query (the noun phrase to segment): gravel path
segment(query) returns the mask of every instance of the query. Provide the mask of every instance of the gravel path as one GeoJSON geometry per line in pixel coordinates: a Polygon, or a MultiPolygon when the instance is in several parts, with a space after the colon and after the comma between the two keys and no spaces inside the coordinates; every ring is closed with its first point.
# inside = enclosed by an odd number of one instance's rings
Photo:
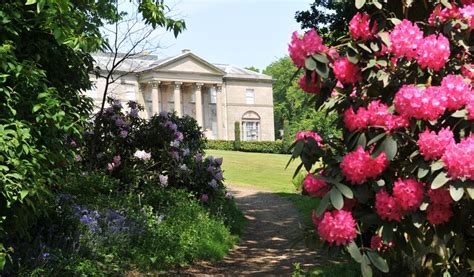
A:
{"type": "Polygon", "coordinates": [[[297,211],[290,201],[272,193],[249,188],[231,186],[238,205],[245,215],[248,221],[247,227],[242,236],[240,243],[233,248],[223,261],[216,264],[204,263],[199,263],[180,273],[184,275],[203,276],[256,275],[260,276],[275,275],[290,276],[292,271],[294,263],[300,263],[303,269],[311,268],[327,260],[327,257],[323,257],[315,251],[307,250],[301,242],[297,244],[303,237],[302,224],[297,211]]]}

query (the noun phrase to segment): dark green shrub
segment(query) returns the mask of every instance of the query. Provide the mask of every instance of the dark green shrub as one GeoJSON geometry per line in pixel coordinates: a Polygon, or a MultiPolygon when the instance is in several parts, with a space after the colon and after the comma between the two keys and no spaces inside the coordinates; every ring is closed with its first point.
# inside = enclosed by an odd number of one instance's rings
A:
{"type": "Polygon", "coordinates": [[[230,140],[208,140],[206,143],[206,149],[224,150],[228,151],[232,151],[235,149],[234,146],[234,141],[230,140]]]}
{"type": "Polygon", "coordinates": [[[241,137],[240,126],[240,122],[236,121],[234,124],[234,149],[238,151],[239,149],[240,151],[241,143],[241,137]]]}
{"type": "Polygon", "coordinates": [[[276,153],[274,154],[283,153],[284,149],[282,141],[278,141],[242,141],[240,151],[247,152],[269,153],[276,153]]]}

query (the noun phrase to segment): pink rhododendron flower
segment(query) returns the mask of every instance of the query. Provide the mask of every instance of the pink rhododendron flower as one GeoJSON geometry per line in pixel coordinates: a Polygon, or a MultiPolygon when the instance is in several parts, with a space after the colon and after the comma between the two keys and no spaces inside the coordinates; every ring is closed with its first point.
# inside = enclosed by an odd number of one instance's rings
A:
{"type": "Polygon", "coordinates": [[[471,80],[471,86],[474,82],[474,64],[465,64],[461,66],[461,74],[466,78],[470,80],[471,80]]]}
{"type": "Polygon", "coordinates": [[[416,211],[422,203],[424,196],[424,184],[412,179],[408,179],[404,180],[400,179],[394,183],[393,190],[393,196],[403,210],[408,211],[416,211]]]}
{"type": "Polygon", "coordinates": [[[394,54],[397,58],[405,57],[409,60],[417,56],[417,50],[419,46],[423,39],[423,33],[418,27],[415,23],[413,23],[408,20],[404,19],[401,23],[397,24],[389,35],[390,41],[391,41],[390,52],[394,54]]]}
{"type": "Polygon", "coordinates": [[[448,222],[453,215],[453,213],[452,208],[448,205],[444,205],[430,204],[426,211],[428,222],[434,225],[442,224],[448,222]]]}
{"type": "Polygon", "coordinates": [[[347,129],[352,132],[357,130],[366,128],[368,126],[369,122],[369,114],[365,108],[359,108],[356,114],[353,110],[352,108],[349,108],[344,112],[343,117],[344,123],[347,129]]]}
{"type": "Polygon", "coordinates": [[[473,160],[474,154],[474,134],[471,134],[470,136],[462,140],[457,144],[451,144],[446,148],[442,159],[444,163],[444,166],[447,171],[448,175],[453,178],[459,178],[464,177],[470,180],[474,180],[474,164],[473,160]]]}
{"type": "Polygon", "coordinates": [[[382,249],[383,245],[383,243],[381,237],[378,235],[373,235],[371,239],[371,243],[370,246],[372,250],[378,251],[382,249]]]}
{"type": "Polygon", "coordinates": [[[427,129],[422,133],[419,134],[419,138],[417,144],[420,149],[420,154],[427,160],[433,160],[441,158],[445,151],[446,147],[455,142],[454,138],[454,134],[450,131],[449,127],[447,128],[442,128],[437,135],[434,131],[430,131],[427,129]]]}
{"type": "Polygon", "coordinates": [[[332,58],[331,59],[335,60],[339,58],[339,53],[336,48],[331,47],[328,51],[328,56],[332,58]]]}
{"type": "Polygon", "coordinates": [[[468,24],[470,29],[474,29],[474,4],[470,3],[472,4],[466,5],[459,11],[464,21],[468,24]]]}
{"type": "Polygon", "coordinates": [[[295,139],[296,140],[304,140],[305,144],[307,142],[307,138],[311,137],[317,142],[318,146],[322,146],[322,139],[319,135],[318,133],[309,131],[300,131],[296,134],[295,139]]]}
{"type": "Polygon", "coordinates": [[[382,152],[376,159],[372,159],[369,152],[364,151],[364,150],[360,145],[356,150],[345,155],[340,165],[343,175],[353,184],[361,184],[371,178],[375,178],[383,172],[389,163],[384,152],[382,152]]]}
{"type": "Polygon", "coordinates": [[[450,49],[449,40],[441,34],[437,35],[431,35],[423,39],[423,41],[419,44],[418,48],[418,52],[417,61],[421,68],[429,68],[438,71],[444,67],[449,58],[450,54],[450,49]]]}
{"type": "Polygon", "coordinates": [[[311,75],[311,80],[309,84],[306,83],[306,74],[304,75],[300,78],[298,83],[301,89],[306,92],[309,93],[315,94],[319,94],[321,88],[320,84],[316,85],[316,77],[317,77],[315,72],[312,72],[311,75]]]}
{"type": "Polygon", "coordinates": [[[400,221],[403,216],[403,212],[400,204],[396,201],[394,197],[389,195],[383,188],[377,193],[375,197],[376,197],[375,206],[377,214],[384,220],[395,221],[400,221]]]}
{"type": "Polygon", "coordinates": [[[445,112],[447,104],[447,98],[440,88],[432,86],[424,90],[422,90],[413,85],[405,85],[396,93],[394,101],[396,111],[406,118],[413,118],[425,120],[435,120],[445,112]]]}
{"type": "Polygon", "coordinates": [[[364,41],[369,39],[373,37],[376,32],[377,28],[377,26],[376,21],[373,25],[372,30],[370,27],[370,16],[366,13],[360,14],[358,11],[356,14],[351,20],[349,24],[349,30],[353,39],[356,40],[362,40],[364,41]]]}
{"type": "Polygon", "coordinates": [[[356,224],[351,212],[346,211],[342,210],[335,210],[331,212],[328,211],[323,214],[322,218],[317,227],[317,230],[321,239],[331,244],[341,245],[345,245],[349,243],[355,239],[357,235],[355,226],[356,224]]]}
{"type": "Polygon", "coordinates": [[[306,192],[311,196],[321,198],[325,196],[327,192],[329,192],[330,188],[326,181],[316,178],[312,173],[308,173],[305,178],[303,184],[303,186],[306,192]]]}
{"type": "Polygon", "coordinates": [[[360,69],[357,65],[353,64],[349,61],[347,57],[343,57],[333,62],[333,71],[337,79],[342,83],[355,83],[361,79],[360,69]]]}
{"type": "Polygon", "coordinates": [[[447,109],[455,111],[461,108],[466,103],[468,95],[471,94],[471,89],[469,85],[464,80],[463,76],[459,75],[448,75],[444,77],[441,83],[441,87],[446,95],[447,99],[447,109]]]}
{"type": "Polygon", "coordinates": [[[470,120],[474,120],[474,95],[470,95],[467,100],[466,103],[466,109],[468,113],[468,119],[470,120]]]}
{"type": "Polygon", "coordinates": [[[431,26],[435,26],[437,22],[443,23],[449,19],[456,19],[460,18],[460,14],[459,9],[454,3],[451,3],[451,7],[442,8],[441,5],[437,5],[431,14],[428,20],[428,22],[431,26]]]}
{"type": "Polygon", "coordinates": [[[327,47],[323,45],[321,38],[316,31],[317,30],[312,29],[303,35],[301,39],[297,32],[293,33],[291,42],[289,45],[288,50],[291,58],[297,67],[304,67],[305,63],[305,58],[315,53],[320,52],[326,51],[327,47]]]}
{"type": "Polygon", "coordinates": [[[449,206],[453,201],[448,189],[446,188],[439,188],[437,189],[429,189],[428,191],[428,195],[432,204],[449,206]]]}

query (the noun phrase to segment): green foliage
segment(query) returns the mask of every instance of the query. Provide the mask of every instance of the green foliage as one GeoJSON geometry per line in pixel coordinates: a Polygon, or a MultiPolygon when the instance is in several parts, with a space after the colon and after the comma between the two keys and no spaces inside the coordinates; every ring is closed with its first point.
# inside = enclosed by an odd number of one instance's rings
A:
{"type": "MultiPolygon", "coordinates": [[[[412,117],[406,126],[393,129],[369,126],[350,131],[343,121],[343,113],[348,109],[357,109],[378,101],[387,105],[389,112],[399,116],[400,109],[395,109],[394,97],[403,85],[411,85],[424,88],[439,86],[445,76],[452,73],[472,82],[471,76],[460,69],[473,62],[472,55],[459,58],[470,50],[468,45],[472,45],[472,31],[461,19],[450,18],[445,21],[426,24],[427,19],[437,5],[461,5],[461,0],[450,3],[446,1],[382,1],[355,1],[362,12],[369,12],[372,21],[377,21],[377,36],[366,41],[356,41],[340,28],[347,25],[348,18],[341,12],[341,19],[347,23],[332,27],[345,34],[336,47],[340,56],[345,56],[360,68],[361,80],[354,83],[347,83],[337,89],[337,97],[330,97],[338,80],[330,68],[335,58],[321,52],[327,61],[321,61],[319,56],[308,57],[305,64],[307,73],[315,71],[323,86],[315,101],[316,110],[325,111],[334,117],[334,123],[341,132],[335,136],[325,136],[325,145],[319,147],[311,140],[294,143],[292,159],[300,157],[301,163],[297,171],[304,167],[309,172],[319,175],[322,169],[324,176],[317,176],[328,184],[329,191],[321,200],[316,210],[316,217],[328,211],[341,210],[345,205],[345,200],[355,198],[356,204],[350,211],[357,224],[358,235],[354,241],[347,243],[344,248],[326,242],[322,244],[334,254],[342,250],[360,264],[360,271],[364,277],[386,273],[408,275],[468,275],[473,269],[474,248],[469,243],[473,241],[472,222],[473,205],[472,197],[464,193],[472,187],[472,176],[467,175],[457,178],[447,176],[447,168],[439,158],[428,160],[420,154],[420,148],[417,142],[421,133],[427,129],[437,131],[447,127],[453,132],[456,143],[471,136],[474,131],[473,126],[462,107],[455,111],[445,110],[433,121],[412,117]],[[421,67],[418,62],[397,56],[393,53],[380,54],[381,45],[388,47],[387,35],[400,20],[405,18],[416,22],[425,35],[436,34],[443,35],[449,42],[449,59],[440,71],[421,67]],[[421,195],[424,201],[412,210],[399,210],[402,215],[402,219],[385,219],[376,208],[376,194],[383,190],[392,196],[395,182],[400,179],[411,179],[424,183],[421,195]],[[384,151],[389,164],[376,178],[363,181],[360,185],[355,185],[341,167],[341,162],[348,153],[353,151],[359,146],[376,158],[384,151]],[[442,188],[448,190],[453,203],[446,206],[453,215],[446,217],[447,222],[437,223],[429,219],[430,213],[427,207],[438,208],[427,192],[431,189],[442,188]],[[379,235],[388,249],[373,250],[369,247],[373,235],[379,235]],[[316,67],[319,62],[329,71],[324,73],[316,67]]],[[[330,3],[325,1],[315,1],[321,3],[330,3]]]]}
{"type": "Polygon", "coordinates": [[[335,116],[327,116],[326,110],[318,111],[312,108],[314,104],[314,96],[302,91],[296,81],[303,75],[303,71],[295,74],[298,70],[292,62],[290,58],[286,56],[270,64],[263,72],[269,75],[275,80],[273,84],[274,113],[275,123],[275,136],[279,138],[281,129],[285,130],[283,139],[286,143],[291,144],[297,132],[301,130],[311,130],[316,131],[324,138],[331,136],[335,136],[339,135],[337,127],[334,123],[335,116]],[[284,124],[285,120],[288,121],[289,126],[287,128],[284,124]]]}
{"type": "Polygon", "coordinates": [[[239,150],[241,146],[241,135],[240,126],[240,122],[236,121],[234,124],[234,148],[235,150],[239,150]]]}
{"type": "Polygon", "coordinates": [[[289,145],[285,145],[281,140],[273,141],[241,141],[239,149],[235,148],[236,143],[235,141],[217,140],[209,140],[206,144],[206,149],[211,149],[233,151],[253,152],[258,153],[268,153],[281,154],[290,153],[287,149],[289,145]]]}

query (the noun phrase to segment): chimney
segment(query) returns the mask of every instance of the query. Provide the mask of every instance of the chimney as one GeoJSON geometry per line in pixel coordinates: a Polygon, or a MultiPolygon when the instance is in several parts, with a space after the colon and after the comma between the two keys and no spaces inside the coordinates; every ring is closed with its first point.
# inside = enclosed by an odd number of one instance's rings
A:
{"type": "Polygon", "coordinates": [[[183,49],[182,51],[183,55],[184,53],[188,53],[192,51],[189,49],[183,49]]]}

